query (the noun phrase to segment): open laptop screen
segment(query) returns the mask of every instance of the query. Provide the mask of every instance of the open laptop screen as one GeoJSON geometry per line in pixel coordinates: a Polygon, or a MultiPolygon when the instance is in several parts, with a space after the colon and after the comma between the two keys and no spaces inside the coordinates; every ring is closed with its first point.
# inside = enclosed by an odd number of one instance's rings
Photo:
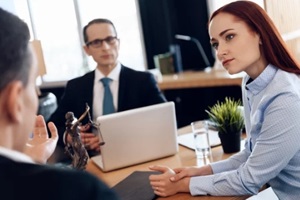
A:
{"type": "Polygon", "coordinates": [[[172,155],[178,152],[177,135],[177,127],[174,103],[172,102],[163,103],[154,105],[106,115],[97,118],[97,122],[100,123],[100,128],[105,144],[101,148],[101,157],[99,156],[93,157],[92,159],[103,171],[107,171],[141,163],[160,158],[172,155]],[[102,160],[101,165],[99,160],[102,160]]]}

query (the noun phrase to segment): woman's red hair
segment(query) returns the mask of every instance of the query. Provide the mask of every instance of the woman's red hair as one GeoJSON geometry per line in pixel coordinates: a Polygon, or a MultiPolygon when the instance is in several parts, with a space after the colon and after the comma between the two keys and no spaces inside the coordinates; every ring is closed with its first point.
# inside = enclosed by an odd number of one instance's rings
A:
{"type": "Polygon", "coordinates": [[[262,42],[262,49],[264,54],[267,61],[277,67],[285,71],[300,74],[300,69],[299,65],[296,60],[289,51],[285,43],[276,27],[273,22],[267,14],[264,9],[255,3],[248,1],[235,1],[237,2],[230,3],[220,8],[213,13],[210,18],[209,23],[216,16],[220,13],[227,13],[233,15],[238,18],[245,22],[252,30],[259,34],[262,42]]]}

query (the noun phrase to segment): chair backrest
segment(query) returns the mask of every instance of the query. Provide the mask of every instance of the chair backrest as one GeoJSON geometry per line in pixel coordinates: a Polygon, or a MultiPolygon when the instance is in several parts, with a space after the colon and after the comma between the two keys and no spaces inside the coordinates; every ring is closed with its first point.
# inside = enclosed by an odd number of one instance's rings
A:
{"type": "Polygon", "coordinates": [[[56,96],[52,93],[51,92],[47,92],[45,93],[41,93],[41,95],[39,97],[39,103],[38,112],[37,114],[43,115],[46,122],[47,121],[48,121],[53,112],[56,110],[57,106],[57,100],[56,96]]]}

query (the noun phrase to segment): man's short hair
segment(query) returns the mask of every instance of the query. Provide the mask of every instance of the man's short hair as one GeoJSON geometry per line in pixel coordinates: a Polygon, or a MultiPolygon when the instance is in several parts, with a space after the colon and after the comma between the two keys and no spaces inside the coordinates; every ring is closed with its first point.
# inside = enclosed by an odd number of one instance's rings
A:
{"type": "Polygon", "coordinates": [[[104,23],[111,24],[114,30],[116,35],[114,36],[117,36],[117,32],[115,27],[113,23],[111,23],[113,22],[109,20],[104,18],[99,18],[95,19],[89,22],[83,29],[83,35],[84,43],[86,44],[88,41],[89,43],[88,38],[86,31],[87,29],[90,25],[104,23]]]}
{"type": "Polygon", "coordinates": [[[30,36],[29,30],[27,24],[20,19],[16,16],[0,8],[0,73],[0,91],[4,88],[11,82],[17,80],[21,80],[25,86],[27,84],[32,60],[30,51],[28,47],[30,36]]]}

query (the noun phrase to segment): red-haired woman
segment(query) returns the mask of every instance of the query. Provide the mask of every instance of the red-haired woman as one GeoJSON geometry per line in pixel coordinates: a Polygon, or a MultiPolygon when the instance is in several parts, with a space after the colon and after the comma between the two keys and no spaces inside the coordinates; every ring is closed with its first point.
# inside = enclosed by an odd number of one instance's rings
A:
{"type": "Polygon", "coordinates": [[[260,188],[266,184],[270,185],[279,199],[300,199],[300,123],[299,119],[300,111],[300,68],[296,61],[289,52],[284,42],[272,21],[261,7],[251,1],[236,1],[222,7],[213,13],[209,22],[209,31],[211,43],[216,52],[217,57],[227,71],[231,74],[246,72],[242,85],[243,100],[247,138],[245,149],[226,160],[199,167],[189,167],[173,169],[162,166],[151,166],[150,169],[163,172],[163,175],[150,175],[150,182],[157,195],[168,196],[181,192],[189,192],[193,195],[213,195],[217,196],[236,195],[250,195],[257,194],[260,188]]]}

